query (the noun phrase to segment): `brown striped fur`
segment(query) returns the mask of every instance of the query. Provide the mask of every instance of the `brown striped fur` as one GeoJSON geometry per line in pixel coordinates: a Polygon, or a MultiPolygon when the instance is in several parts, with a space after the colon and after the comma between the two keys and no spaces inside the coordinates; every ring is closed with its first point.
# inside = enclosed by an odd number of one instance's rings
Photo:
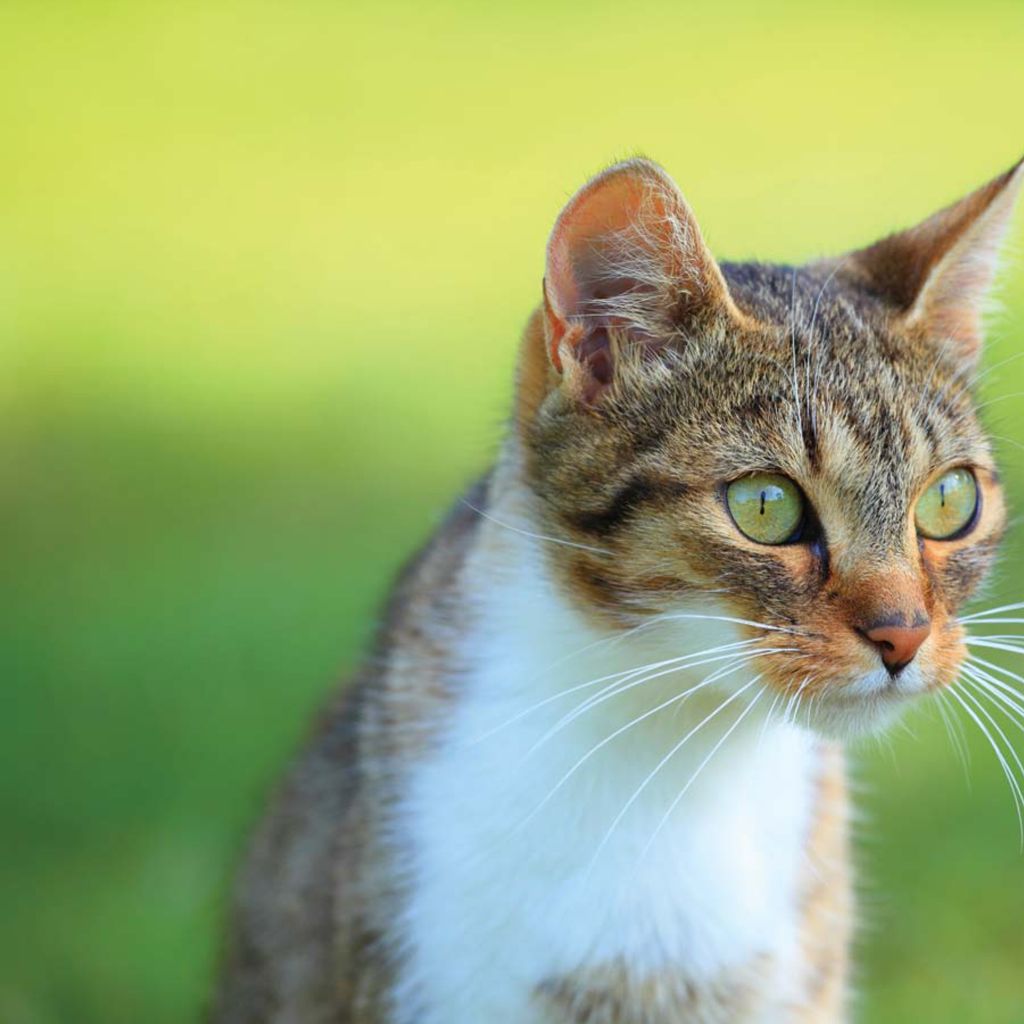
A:
{"type": "Polygon", "coordinates": [[[674,1024],[681,1021],[691,1024],[719,1024],[746,1019],[763,1007],[762,992],[765,984],[766,964],[758,959],[742,970],[713,981],[694,982],[679,973],[667,971],[653,975],[638,975],[628,964],[618,963],[544,981],[536,988],[535,999],[543,1015],[541,1019],[556,1024],[674,1024]]]}
{"type": "MultiPolygon", "coordinates": [[[[952,682],[964,653],[956,614],[990,566],[1005,521],[997,469],[974,407],[972,377],[980,342],[978,308],[991,276],[990,257],[1022,175],[1020,166],[922,225],[844,258],[800,267],[715,263],[676,187],[656,165],[635,160],[606,172],[569,203],[552,236],[543,301],[523,335],[513,426],[494,475],[461,504],[397,584],[377,645],[363,670],[326,711],[255,835],[237,887],[228,947],[210,1019],[221,1024],[389,1024],[395,976],[402,962],[401,908],[408,895],[389,815],[459,693],[461,671],[453,642],[473,628],[474,591],[487,584],[488,548],[501,533],[474,510],[517,509],[520,528],[572,542],[548,547],[549,573],[570,601],[602,629],[623,630],[689,596],[712,590],[735,616],[799,630],[763,642],[800,648],[789,657],[764,660],[767,684],[788,695],[801,686],[818,697],[816,725],[826,734],[847,730],[864,709],[843,692],[876,658],[856,629],[881,615],[930,618],[933,634],[919,657],[931,688],[952,682]],[[772,548],[750,542],[733,526],[723,500],[724,483],[756,469],[784,473],[802,487],[822,528],[810,541],[772,548]],[[978,522],[962,537],[948,542],[925,541],[913,531],[913,503],[939,469],[972,466],[983,494],[978,522]]],[[[770,957],[722,979],[692,979],[679,970],[646,975],[619,961],[535,979],[536,1020],[560,1024],[741,1024],[771,1010],[770,957]]],[[[853,914],[842,754],[823,738],[817,804],[806,846],[800,997],[769,1018],[794,1024],[835,1024],[845,1018],[853,914]]]]}

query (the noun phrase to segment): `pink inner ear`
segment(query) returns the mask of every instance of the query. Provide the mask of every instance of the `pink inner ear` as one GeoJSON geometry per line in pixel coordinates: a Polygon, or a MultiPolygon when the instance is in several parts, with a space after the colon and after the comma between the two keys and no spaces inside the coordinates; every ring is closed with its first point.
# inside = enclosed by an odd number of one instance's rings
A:
{"type": "MultiPolygon", "coordinates": [[[[613,364],[609,327],[618,327],[628,331],[630,335],[640,340],[641,332],[616,313],[614,300],[621,296],[651,293],[651,287],[635,279],[622,276],[592,280],[584,272],[574,279],[578,283],[571,311],[567,316],[559,315],[547,301],[545,311],[548,323],[550,343],[550,359],[560,373],[563,368],[558,349],[563,339],[568,337],[576,361],[586,367],[597,383],[606,386],[612,382],[613,364]]],[[[655,341],[644,336],[643,340],[655,341]]]]}
{"type": "MultiPolygon", "coordinates": [[[[676,194],[673,184],[651,165],[637,164],[611,169],[582,190],[565,208],[549,241],[545,293],[551,360],[558,371],[562,370],[558,347],[567,338],[578,362],[586,367],[599,386],[611,383],[613,366],[608,327],[628,327],[627,304],[641,296],[652,296],[656,285],[631,273],[620,263],[638,259],[658,270],[655,276],[661,281],[672,275],[672,264],[679,260],[672,247],[669,203],[676,194]]],[[[670,213],[686,216],[680,197],[678,210],[670,213]]]]}
{"type": "MultiPolygon", "coordinates": [[[[654,183],[646,181],[634,171],[615,169],[592,183],[573,199],[560,216],[548,246],[547,284],[549,301],[555,314],[565,318],[593,312],[585,307],[594,299],[606,299],[635,290],[640,282],[628,275],[616,272],[614,246],[634,226],[651,245],[668,247],[667,209],[660,197],[655,198],[654,183]]],[[[667,262],[670,257],[665,251],[659,255],[667,262]]]]}

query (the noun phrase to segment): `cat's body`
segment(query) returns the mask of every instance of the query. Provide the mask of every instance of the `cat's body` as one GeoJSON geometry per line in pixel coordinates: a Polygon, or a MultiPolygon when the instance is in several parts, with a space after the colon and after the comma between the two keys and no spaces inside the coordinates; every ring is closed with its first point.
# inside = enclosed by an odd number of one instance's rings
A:
{"type": "MultiPolygon", "coordinates": [[[[834,734],[882,722],[913,696],[951,683],[962,639],[954,613],[983,573],[1003,524],[999,488],[952,342],[966,323],[943,310],[946,353],[894,314],[892,254],[800,269],[711,265],[695,228],[657,238],[665,223],[688,218],[651,164],[614,168],[569,205],[552,242],[544,310],[532,319],[523,341],[515,422],[494,471],[463,500],[399,582],[372,659],[325,716],[256,837],[240,886],[232,939],[213,1018],[222,1024],[835,1024],[846,1019],[849,942],[854,927],[843,759],[834,734]],[[800,482],[820,526],[772,550],[732,535],[719,482],[768,465],[800,482]],[[937,468],[970,464],[982,494],[970,531],[936,545],[903,526],[937,468]],[[568,313],[599,243],[638,222],[639,261],[615,240],[577,319],[568,313]],[[665,307],[679,329],[668,343],[657,336],[659,281],[649,272],[662,247],[672,251],[665,279],[686,283],[665,307]],[[583,223],[582,256],[567,259],[558,244],[583,223]],[[580,203],[603,204],[597,232],[580,203]],[[889,653],[910,643],[909,658],[890,663],[889,653]],[[880,487],[892,500],[863,500],[880,487]]],[[[974,206],[972,226],[1003,201],[1012,173],[974,206]]],[[[905,297],[904,318],[924,286],[905,297]]]]}

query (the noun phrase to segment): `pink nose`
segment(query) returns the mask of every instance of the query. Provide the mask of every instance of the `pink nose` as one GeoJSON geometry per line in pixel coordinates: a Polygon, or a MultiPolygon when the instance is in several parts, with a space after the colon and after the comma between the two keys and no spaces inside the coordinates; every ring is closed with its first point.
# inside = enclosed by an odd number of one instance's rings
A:
{"type": "Polygon", "coordinates": [[[918,650],[930,634],[931,624],[926,621],[922,624],[920,620],[912,626],[893,624],[891,620],[887,623],[883,623],[860,630],[863,636],[876,646],[886,667],[894,676],[912,661],[918,650]]]}

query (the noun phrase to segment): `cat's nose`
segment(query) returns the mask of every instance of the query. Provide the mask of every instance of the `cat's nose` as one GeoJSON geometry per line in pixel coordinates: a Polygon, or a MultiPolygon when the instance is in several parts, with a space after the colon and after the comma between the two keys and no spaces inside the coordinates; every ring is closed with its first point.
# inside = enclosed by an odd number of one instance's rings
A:
{"type": "Polygon", "coordinates": [[[867,640],[876,646],[886,667],[892,676],[896,676],[911,662],[921,646],[930,634],[931,624],[926,618],[916,618],[913,625],[905,625],[890,619],[858,630],[867,640]]]}

